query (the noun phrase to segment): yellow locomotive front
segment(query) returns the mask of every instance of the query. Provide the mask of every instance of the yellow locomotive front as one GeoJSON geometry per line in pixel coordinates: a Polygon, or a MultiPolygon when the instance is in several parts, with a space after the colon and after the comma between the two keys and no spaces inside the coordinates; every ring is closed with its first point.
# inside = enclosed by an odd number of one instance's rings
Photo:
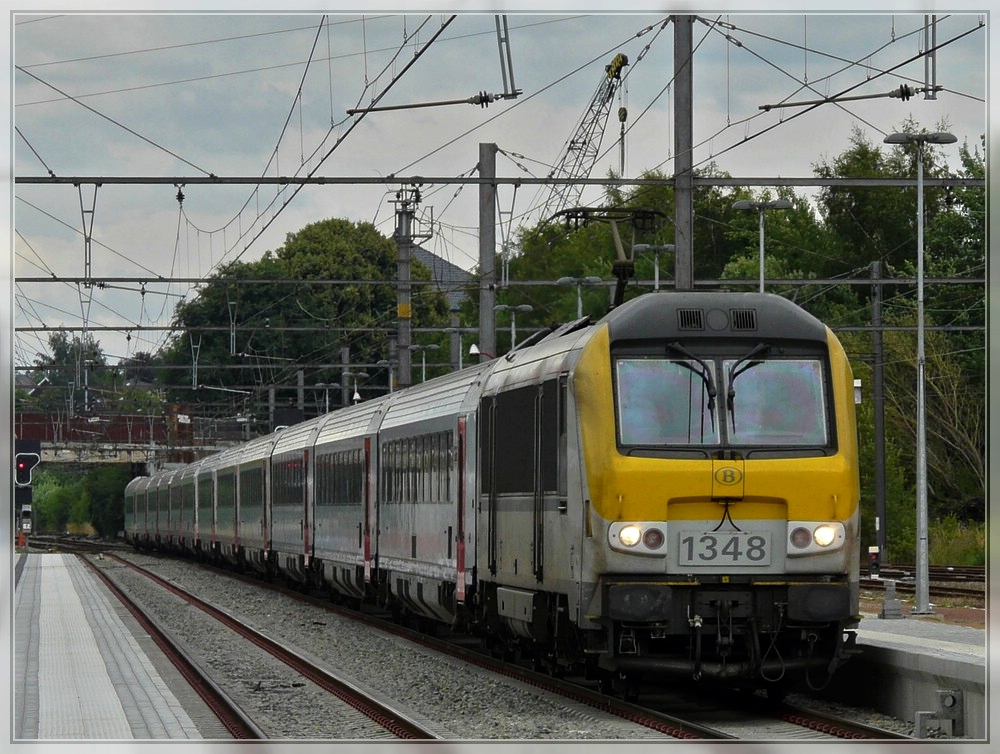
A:
{"type": "Polygon", "coordinates": [[[858,473],[852,373],[840,343],[827,327],[793,303],[771,294],[672,292],[635,298],[607,316],[581,355],[574,381],[589,507],[590,558],[589,579],[595,586],[586,617],[603,628],[597,665],[626,690],[639,682],[671,674],[763,685],[782,691],[801,679],[818,687],[851,652],[858,615],[858,473]]]}

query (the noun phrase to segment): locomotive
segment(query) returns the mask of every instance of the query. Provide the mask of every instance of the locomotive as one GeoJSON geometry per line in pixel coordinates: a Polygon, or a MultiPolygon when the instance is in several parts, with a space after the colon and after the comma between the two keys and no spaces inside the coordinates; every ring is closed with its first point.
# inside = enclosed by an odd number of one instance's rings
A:
{"type": "Polygon", "coordinates": [[[641,685],[668,683],[680,676],[779,694],[802,682],[817,689],[854,651],[859,611],[859,482],[852,370],[840,342],[824,323],[780,295],[761,293],[672,291],[647,293],[619,305],[597,321],[585,317],[531,336],[506,355],[311,419],[182,467],[132,479],[125,492],[125,533],[135,547],[174,550],[329,592],[338,602],[376,604],[425,631],[442,624],[481,635],[495,653],[526,658],[552,673],[582,670],[609,692],[635,698],[641,685]]]}

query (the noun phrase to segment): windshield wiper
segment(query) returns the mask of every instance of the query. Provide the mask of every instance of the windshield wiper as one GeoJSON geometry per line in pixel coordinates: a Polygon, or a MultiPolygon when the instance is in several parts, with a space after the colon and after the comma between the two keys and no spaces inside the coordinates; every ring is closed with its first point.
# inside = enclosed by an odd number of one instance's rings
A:
{"type": "Polygon", "coordinates": [[[734,410],[735,392],[734,383],[735,377],[753,367],[762,363],[761,360],[751,361],[756,355],[770,351],[771,346],[761,341],[745,355],[732,364],[729,370],[728,379],[727,402],[727,408],[732,417],[732,422],[735,430],[735,419],[734,410]],[[742,369],[738,369],[745,361],[746,365],[742,369]]]}
{"type": "Polygon", "coordinates": [[[708,408],[710,415],[711,425],[714,431],[714,415],[715,399],[717,395],[717,391],[712,376],[711,371],[705,361],[693,354],[677,342],[667,344],[667,348],[676,352],[700,365],[703,371],[699,371],[690,365],[684,362],[677,362],[701,377],[708,396],[708,408]]]}

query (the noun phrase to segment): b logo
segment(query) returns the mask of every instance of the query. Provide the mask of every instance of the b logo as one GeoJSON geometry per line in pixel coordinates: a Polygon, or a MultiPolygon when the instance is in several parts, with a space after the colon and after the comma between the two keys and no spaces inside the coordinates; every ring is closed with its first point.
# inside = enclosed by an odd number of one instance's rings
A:
{"type": "Polygon", "coordinates": [[[742,479],[742,473],[737,467],[724,467],[718,469],[714,474],[716,482],[723,485],[735,485],[740,483],[742,479]]]}

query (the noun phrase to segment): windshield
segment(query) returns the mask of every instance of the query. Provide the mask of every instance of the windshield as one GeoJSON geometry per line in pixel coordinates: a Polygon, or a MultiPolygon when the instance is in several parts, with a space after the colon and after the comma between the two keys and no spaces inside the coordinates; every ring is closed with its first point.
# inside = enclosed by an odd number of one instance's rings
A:
{"type": "Polygon", "coordinates": [[[619,441],[622,445],[693,445],[718,444],[719,438],[713,403],[710,393],[717,382],[712,363],[707,364],[708,374],[703,366],[693,359],[670,360],[658,358],[621,358],[616,361],[619,441]]]}
{"type": "Polygon", "coordinates": [[[740,365],[737,360],[724,361],[723,372],[731,381],[726,390],[732,396],[727,402],[726,418],[729,443],[736,445],[827,445],[828,439],[826,404],[822,365],[815,359],[766,359],[758,361],[745,361],[740,365]]]}

